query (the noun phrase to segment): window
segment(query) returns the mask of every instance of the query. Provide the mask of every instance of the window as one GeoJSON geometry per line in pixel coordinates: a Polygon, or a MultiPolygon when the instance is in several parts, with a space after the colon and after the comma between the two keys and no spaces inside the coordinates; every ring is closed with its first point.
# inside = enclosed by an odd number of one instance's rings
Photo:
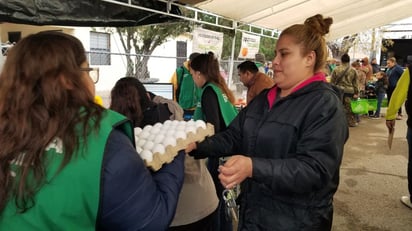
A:
{"type": "Polygon", "coordinates": [[[187,52],[187,43],[183,41],[177,41],[176,48],[177,57],[178,57],[176,61],[176,67],[178,67],[182,66],[185,61],[187,60],[186,56],[187,52]]]}
{"type": "Polygon", "coordinates": [[[111,64],[110,55],[110,34],[106,33],[94,32],[90,32],[90,52],[89,61],[90,65],[109,65],[111,64]]]}

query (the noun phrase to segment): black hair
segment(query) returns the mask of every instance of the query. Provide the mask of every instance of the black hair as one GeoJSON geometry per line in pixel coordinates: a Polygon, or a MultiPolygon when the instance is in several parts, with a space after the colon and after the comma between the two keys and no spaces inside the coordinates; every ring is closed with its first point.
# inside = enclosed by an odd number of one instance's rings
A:
{"type": "Polygon", "coordinates": [[[237,68],[241,73],[245,73],[246,71],[250,71],[252,73],[257,73],[259,70],[255,63],[251,61],[245,61],[243,62],[237,66],[237,68]]]}

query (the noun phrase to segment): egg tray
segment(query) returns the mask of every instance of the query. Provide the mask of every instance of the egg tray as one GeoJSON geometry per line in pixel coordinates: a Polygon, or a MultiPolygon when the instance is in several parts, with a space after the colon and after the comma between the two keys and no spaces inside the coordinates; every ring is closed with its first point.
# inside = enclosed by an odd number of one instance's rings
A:
{"type": "Polygon", "coordinates": [[[206,128],[198,127],[196,130],[196,134],[193,134],[193,132],[186,133],[186,139],[177,138],[176,142],[176,146],[169,145],[165,147],[165,153],[153,153],[152,161],[150,161],[143,159],[144,162],[147,167],[154,171],[158,171],[162,166],[164,164],[170,163],[176,157],[180,150],[186,149],[189,143],[204,141],[205,137],[210,136],[214,134],[214,127],[211,123],[206,123],[206,128]]]}

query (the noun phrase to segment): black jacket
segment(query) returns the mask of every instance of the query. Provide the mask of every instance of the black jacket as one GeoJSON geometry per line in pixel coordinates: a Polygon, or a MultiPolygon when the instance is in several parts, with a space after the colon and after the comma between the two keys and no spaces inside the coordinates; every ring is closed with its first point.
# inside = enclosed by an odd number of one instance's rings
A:
{"type": "Polygon", "coordinates": [[[348,129],[344,112],[340,101],[328,83],[322,82],[313,82],[287,96],[278,100],[270,110],[267,97],[268,90],[265,90],[243,109],[226,130],[213,136],[198,144],[197,152],[192,153],[200,158],[201,154],[212,155],[216,152],[223,156],[234,154],[242,154],[252,158],[253,170],[253,177],[247,179],[241,184],[240,213],[239,230],[330,230],[333,216],[332,199],[337,189],[339,181],[339,170],[342,158],[344,145],[348,137],[348,129]]]}

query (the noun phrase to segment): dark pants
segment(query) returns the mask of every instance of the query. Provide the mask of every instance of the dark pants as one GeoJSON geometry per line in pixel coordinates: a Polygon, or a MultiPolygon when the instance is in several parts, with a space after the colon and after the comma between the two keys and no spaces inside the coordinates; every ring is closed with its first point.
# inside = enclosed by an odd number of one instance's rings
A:
{"type": "Polygon", "coordinates": [[[407,133],[408,151],[408,158],[407,173],[408,185],[408,189],[411,200],[412,200],[412,127],[411,129],[408,125],[407,133]]]}
{"type": "Polygon", "coordinates": [[[375,116],[379,117],[380,115],[380,113],[382,102],[385,96],[385,93],[378,93],[377,96],[377,108],[375,114],[375,116]]]}
{"type": "Polygon", "coordinates": [[[351,105],[351,101],[353,98],[353,94],[349,94],[345,93],[343,99],[343,104],[347,120],[348,125],[351,126],[356,126],[356,121],[354,113],[352,112],[351,105]]]}

